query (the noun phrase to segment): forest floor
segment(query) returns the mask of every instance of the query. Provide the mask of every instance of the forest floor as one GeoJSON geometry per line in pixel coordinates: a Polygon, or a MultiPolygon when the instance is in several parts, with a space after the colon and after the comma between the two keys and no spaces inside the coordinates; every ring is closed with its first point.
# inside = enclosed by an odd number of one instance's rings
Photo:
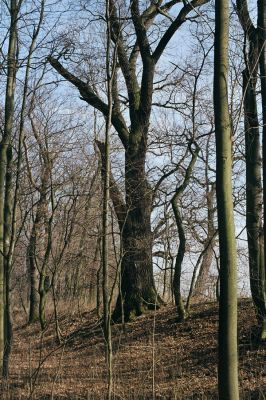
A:
{"type": "MultiPolygon", "coordinates": [[[[138,318],[133,322],[127,324],[124,333],[121,325],[113,325],[114,371],[114,399],[217,399],[217,344],[218,308],[216,302],[191,306],[191,317],[183,323],[177,323],[173,306],[164,307],[160,310],[138,318]]],[[[2,389],[2,399],[92,399],[105,399],[107,376],[105,362],[105,349],[102,329],[97,319],[95,312],[71,313],[65,311],[65,315],[60,318],[60,326],[65,341],[59,346],[56,341],[54,322],[51,322],[45,332],[41,335],[38,323],[28,326],[21,323],[14,331],[14,344],[10,362],[10,377],[8,383],[2,389]]],[[[252,306],[250,300],[242,300],[239,304],[239,367],[241,399],[266,399],[266,347],[258,344],[253,338],[256,323],[252,306]]]]}

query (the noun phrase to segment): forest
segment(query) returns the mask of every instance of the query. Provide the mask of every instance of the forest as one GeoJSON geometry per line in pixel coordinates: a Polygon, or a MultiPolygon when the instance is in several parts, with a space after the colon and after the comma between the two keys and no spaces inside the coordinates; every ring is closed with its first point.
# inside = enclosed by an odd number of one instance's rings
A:
{"type": "Polygon", "coordinates": [[[266,398],[266,243],[265,239],[266,197],[266,0],[97,0],[0,0],[0,269],[0,390],[2,399],[181,399],[261,400],[266,398]]]}

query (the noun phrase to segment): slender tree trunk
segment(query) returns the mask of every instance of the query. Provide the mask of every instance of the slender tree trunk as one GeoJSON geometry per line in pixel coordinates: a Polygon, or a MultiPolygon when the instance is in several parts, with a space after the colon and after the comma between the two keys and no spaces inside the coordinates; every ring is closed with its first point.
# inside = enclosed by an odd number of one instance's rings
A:
{"type": "Polygon", "coordinates": [[[52,294],[54,310],[55,329],[57,341],[57,342],[59,346],[62,342],[62,335],[59,323],[58,315],[58,311],[57,307],[58,303],[56,294],[55,279],[53,279],[52,286],[52,294]]]}
{"type": "MultiPolygon", "coordinates": [[[[16,180],[14,201],[13,214],[13,218],[15,218],[17,203],[17,198],[20,186],[21,176],[21,166],[23,155],[22,149],[25,137],[24,126],[27,106],[27,102],[32,56],[34,52],[37,38],[43,21],[45,0],[41,0],[41,4],[39,20],[38,24],[33,33],[28,55],[25,74],[22,103],[21,108],[20,118],[19,137],[18,152],[17,167],[16,180]]],[[[36,321],[38,318],[38,273],[35,262],[35,248],[36,246],[35,221],[30,236],[29,244],[27,248],[26,257],[27,269],[30,276],[30,300],[29,323],[36,321]]]]}
{"type": "Polygon", "coordinates": [[[46,293],[47,291],[45,285],[45,275],[41,272],[40,271],[39,282],[38,290],[39,294],[39,311],[38,315],[41,328],[42,332],[45,329],[46,325],[46,314],[45,310],[46,302],[46,293]]]}
{"type": "MultiPolygon", "coordinates": [[[[100,264],[97,270],[96,277],[96,286],[97,284],[96,293],[96,305],[97,315],[100,319],[101,315],[101,311],[102,291],[102,262],[100,262],[100,264]]],[[[101,249],[102,245],[101,243],[102,239],[100,236],[99,239],[97,241],[98,251],[100,260],[102,259],[101,254],[101,249]]]]}
{"type": "Polygon", "coordinates": [[[216,146],[216,179],[217,185],[216,189],[217,197],[219,240],[221,262],[220,267],[220,295],[219,318],[219,356],[218,375],[219,397],[222,400],[239,400],[238,375],[237,330],[237,280],[236,247],[233,209],[232,190],[232,154],[231,125],[228,104],[228,91],[227,87],[228,63],[229,8],[228,0],[216,0],[215,7],[215,42],[214,75],[214,100],[215,122],[216,146]]]}
{"type": "Polygon", "coordinates": [[[263,244],[262,213],[262,204],[263,200],[262,191],[262,181],[261,177],[262,167],[260,138],[259,121],[257,107],[257,98],[256,91],[259,62],[259,37],[258,32],[251,20],[246,0],[237,0],[236,4],[237,8],[238,16],[244,32],[248,46],[248,54],[244,54],[245,57],[246,67],[243,73],[243,90],[245,125],[245,147],[246,169],[246,222],[249,253],[250,284],[252,297],[262,337],[266,334],[264,326],[266,318],[266,298],[264,292],[264,282],[263,275],[264,267],[263,244]]]}
{"type": "Polygon", "coordinates": [[[175,266],[173,281],[173,291],[175,300],[175,304],[177,309],[177,317],[180,322],[184,320],[187,316],[181,293],[181,276],[183,259],[185,254],[186,239],[181,216],[180,211],[176,199],[172,199],[172,206],[178,230],[179,240],[179,244],[178,251],[176,259],[175,266]]]}
{"type": "Polygon", "coordinates": [[[39,319],[42,331],[46,328],[46,304],[47,294],[51,288],[51,284],[49,276],[47,274],[47,268],[51,252],[52,246],[52,229],[53,213],[49,219],[47,230],[47,242],[45,252],[39,273],[39,285],[38,289],[39,295],[39,319]]]}
{"type": "Polygon", "coordinates": [[[11,166],[12,158],[11,144],[14,119],[14,105],[16,74],[16,55],[17,33],[17,14],[18,12],[16,0],[10,0],[10,22],[9,43],[7,61],[7,77],[5,103],[5,120],[4,131],[0,147],[0,253],[1,251],[0,260],[0,360],[2,373],[4,377],[8,377],[8,362],[11,349],[12,333],[12,328],[10,312],[10,261],[9,252],[11,228],[12,188],[11,166]]]}
{"type": "MultiPolygon", "coordinates": [[[[29,242],[27,250],[27,262],[29,270],[28,270],[30,281],[30,298],[29,319],[29,323],[32,323],[39,319],[40,315],[44,313],[39,311],[44,309],[44,302],[42,299],[42,304],[40,307],[40,294],[44,289],[44,283],[45,273],[41,278],[41,267],[37,265],[39,259],[38,248],[38,243],[43,235],[45,235],[44,231],[45,229],[44,227],[47,222],[47,209],[48,205],[47,200],[47,190],[49,178],[47,171],[42,174],[42,179],[40,191],[40,196],[37,205],[36,215],[34,219],[29,242]]],[[[42,264],[42,261],[39,262],[42,264]]]]}
{"type": "Polygon", "coordinates": [[[162,299],[165,300],[167,291],[168,277],[168,265],[169,265],[168,261],[169,257],[168,258],[168,254],[166,251],[166,257],[164,259],[164,263],[163,280],[163,288],[162,299]]]}
{"type": "Polygon", "coordinates": [[[215,192],[212,186],[211,190],[207,190],[206,197],[207,197],[208,219],[208,230],[207,237],[204,244],[204,249],[205,249],[197,278],[194,289],[193,297],[200,299],[204,298],[204,292],[206,291],[206,287],[208,282],[208,278],[212,263],[213,259],[213,250],[212,248],[214,240],[215,235],[214,220],[215,209],[214,204],[214,194],[215,192]]]}
{"type": "Polygon", "coordinates": [[[110,188],[110,133],[112,117],[113,97],[112,91],[116,60],[116,51],[114,51],[113,58],[111,60],[111,33],[110,10],[109,0],[106,0],[106,42],[107,46],[106,55],[106,68],[108,107],[108,111],[106,119],[105,130],[105,169],[104,174],[103,197],[102,230],[102,251],[103,293],[103,310],[104,330],[104,334],[106,345],[106,360],[108,372],[108,400],[111,400],[113,388],[113,357],[112,342],[111,319],[111,303],[112,299],[109,278],[109,234],[109,210],[110,188]]]}
{"type": "Polygon", "coordinates": [[[2,372],[2,365],[4,354],[4,343],[5,339],[4,328],[5,327],[4,322],[4,304],[5,292],[4,288],[5,284],[5,275],[4,258],[3,253],[4,255],[4,195],[5,179],[6,157],[6,148],[1,142],[0,147],[0,369],[2,372]]]}
{"type": "Polygon", "coordinates": [[[36,222],[34,220],[34,225],[32,229],[26,255],[27,259],[27,267],[30,280],[30,295],[29,302],[30,300],[29,315],[29,323],[32,323],[38,320],[38,309],[39,305],[38,284],[39,281],[38,276],[38,271],[36,266],[35,257],[36,240],[35,225],[36,222]]]}
{"type": "Polygon", "coordinates": [[[4,287],[5,293],[5,300],[4,298],[5,306],[4,314],[5,336],[5,342],[3,364],[3,376],[8,377],[9,371],[9,357],[11,352],[12,340],[13,339],[12,322],[10,304],[10,279],[12,256],[12,252],[10,252],[11,239],[12,221],[13,192],[12,189],[12,148],[10,145],[7,150],[7,166],[6,175],[5,194],[4,217],[4,265],[5,283],[4,287]]]}
{"type": "MultiPolygon", "coordinates": [[[[259,60],[260,70],[261,92],[262,102],[263,130],[262,135],[262,143],[263,165],[263,195],[264,207],[263,211],[264,219],[264,238],[266,238],[266,173],[266,0],[258,0],[258,22],[257,27],[259,39],[259,52],[260,56],[259,60]]],[[[264,267],[261,271],[260,279],[262,283],[263,299],[265,305],[266,303],[266,240],[264,240],[264,267]]],[[[266,340],[266,314],[264,309],[264,312],[261,316],[261,338],[266,340]]]]}
{"type": "Polygon", "coordinates": [[[245,143],[246,149],[245,153],[246,159],[246,221],[249,255],[250,282],[251,292],[260,329],[263,325],[263,321],[266,321],[266,307],[265,296],[263,295],[264,285],[261,275],[264,267],[264,261],[261,256],[262,246],[262,192],[261,171],[262,167],[260,145],[259,121],[258,119],[256,99],[256,84],[257,68],[254,69],[254,62],[257,63],[258,52],[256,51],[254,60],[251,61],[243,73],[244,106],[245,118],[245,143]]]}
{"type": "Polygon", "coordinates": [[[172,206],[178,230],[179,238],[179,242],[178,253],[176,259],[173,281],[173,292],[175,300],[175,304],[177,308],[177,316],[179,321],[183,321],[188,315],[187,311],[184,305],[181,293],[181,279],[182,265],[185,252],[186,239],[181,216],[178,203],[181,196],[188,185],[196,162],[199,151],[199,146],[195,143],[196,147],[195,152],[192,148],[192,144],[190,142],[189,146],[189,150],[192,156],[191,160],[186,170],[186,171],[183,183],[176,189],[176,192],[171,201],[172,206]]]}

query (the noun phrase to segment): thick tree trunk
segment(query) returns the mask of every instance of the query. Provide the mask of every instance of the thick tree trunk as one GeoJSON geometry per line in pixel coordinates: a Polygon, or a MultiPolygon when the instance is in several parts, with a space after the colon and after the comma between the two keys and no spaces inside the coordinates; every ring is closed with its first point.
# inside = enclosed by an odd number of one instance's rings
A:
{"type": "MultiPolygon", "coordinates": [[[[135,133],[136,141],[126,150],[126,175],[125,179],[126,193],[126,202],[125,202],[113,177],[112,172],[110,172],[110,196],[112,200],[120,229],[123,253],[121,267],[121,292],[118,297],[113,315],[113,321],[121,321],[124,314],[126,322],[136,316],[140,315],[147,309],[151,309],[158,308],[162,302],[156,291],[153,277],[152,248],[153,241],[151,229],[152,191],[147,181],[145,170],[145,162],[146,150],[144,146],[139,143],[139,139],[143,135],[135,133]]],[[[98,141],[96,142],[101,154],[102,168],[102,176],[104,176],[105,170],[104,144],[98,141]]]]}
{"type": "Polygon", "coordinates": [[[137,316],[141,315],[145,310],[158,308],[162,304],[160,297],[157,296],[153,276],[151,248],[151,238],[144,235],[148,230],[144,230],[140,220],[132,219],[130,215],[126,223],[122,239],[123,243],[123,249],[124,253],[122,261],[121,270],[122,277],[121,284],[121,294],[119,295],[113,315],[114,321],[120,321],[123,313],[125,321],[128,321],[137,316]],[[128,225],[133,224],[138,231],[133,234],[131,230],[128,230],[128,225]],[[124,310],[121,310],[121,304],[123,304],[124,310]]]}
{"type": "MultiPolygon", "coordinates": [[[[152,192],[147,181],[145,171],[145,150],[142,145],[136,150],[132,144],[132,148],[127,149],[126,156],[126,207],[127,211],[122,232],[123,256],[121,270],[122,277],[121,288],[125,320],[129,320],[136,316],[140,315],[147,309],[156,309],[162,302],[156,292],[153,275],[152,252],[151,212],[152,206],[152,192]]],[[[121,297],[119,296],[113,316],[114,320],[120,320],[122,315],[121,311],[121,297]]]]}
{"type": "Polygon", "coordinates": [[[233,209],[232,188],[232,155],[231,124],[228,105],[228,90],[227,86],[228,66],[229,9],[228,0],[216,0],[215,7],[215,25],[214,92],[215,130],[216,138],[216,187],[219,235],[220,257],[220,292],[219,315],[219,353],[218,376],[219,399],[224,400],[239,400],[238,375],[237,332],[237,279],[236,246],[233,209]]]}

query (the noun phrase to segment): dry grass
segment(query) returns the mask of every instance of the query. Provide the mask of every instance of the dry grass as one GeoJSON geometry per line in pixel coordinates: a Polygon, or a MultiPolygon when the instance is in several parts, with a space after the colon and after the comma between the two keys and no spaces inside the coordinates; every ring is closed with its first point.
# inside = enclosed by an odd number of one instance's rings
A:
{"type": "MultiPolygon", "coordinates": [[[[158,311],[139,318],[135,321],[126,325],[126,332],[119,324],[113,327],[115,399],[217,399],[217,332],[218,322],[217,305],[213,303],[192,306],[191,318],[182,324],[175,322],[175,307],[166,307],[158,311]]],[[[106,391],[106,374],[104,344],[102,329],[93,311],[60,318],[60,325],[65,337],[64,343],[60,346],[56,343],[53,322],[49,324],[48,329],[41,336],[38,324],[31,326],[19,326],[14,333],[14,346],[10,368],[10,379],[2,394],[2,399],[104,399],[106,391]]],[[[241,301],[239,308],[239,343],[241,399],[266,399],[265,347],[258,346],[253,339],[253,328],[256,322],[250,301],[241,301]]]]}

